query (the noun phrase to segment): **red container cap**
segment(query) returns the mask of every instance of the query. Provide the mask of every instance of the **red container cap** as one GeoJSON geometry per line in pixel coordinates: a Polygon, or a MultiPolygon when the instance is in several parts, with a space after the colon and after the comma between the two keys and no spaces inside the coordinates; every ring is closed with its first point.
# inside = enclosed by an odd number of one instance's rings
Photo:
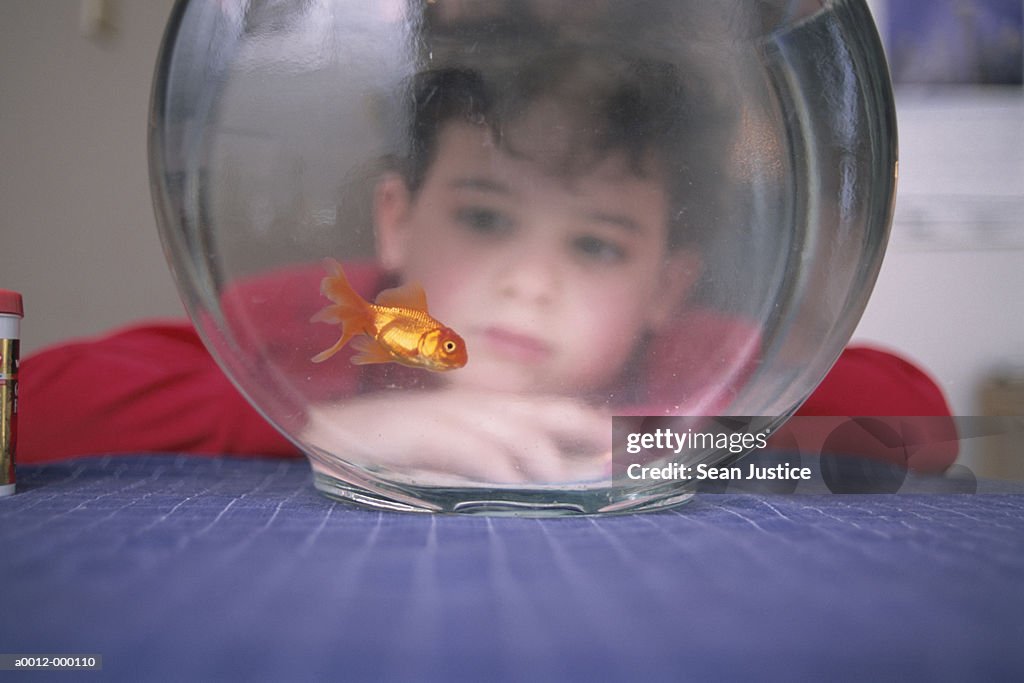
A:
{"type": "Polygon", "coordinates": [[[0,289],[0,315],[16,315],[20,317],[24,317],[23,303],[22,296],[19,292],[8,290],[0,289]]]}

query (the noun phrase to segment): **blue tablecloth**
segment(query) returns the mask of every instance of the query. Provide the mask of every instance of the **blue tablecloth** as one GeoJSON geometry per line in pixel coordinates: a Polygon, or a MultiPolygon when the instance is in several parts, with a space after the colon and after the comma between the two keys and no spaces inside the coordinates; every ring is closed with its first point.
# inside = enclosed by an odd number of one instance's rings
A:
{"type": "MultiPolygon", "coordinates": [[[[305,462],[152,456],[95,458],[19,469],[19,494],[0,501],[0,653],[100,653],[103,671],[52,674],[62,680],[312,680],[651,680],[810,679],[1022,680],[1024,669],[1024,494],[842,495],[703,494],[676,511],[605,518],[520,519],[380,513],[333,502],[315,492],[305,462]]],[[[47,674],[0,672],[4,676],[43,681],[47,674]]]]}

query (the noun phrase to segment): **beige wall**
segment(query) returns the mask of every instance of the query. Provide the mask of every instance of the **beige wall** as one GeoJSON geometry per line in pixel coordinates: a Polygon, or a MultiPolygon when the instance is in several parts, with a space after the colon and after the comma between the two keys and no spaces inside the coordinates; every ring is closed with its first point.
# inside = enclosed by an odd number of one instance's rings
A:
{"type": "Polygon", "coordinates": [[[86,37],[79,30],[79,0],[1,0],[0,7],[0,286],[24,293],[27,313],[23,328],[25,352],[69,337],[91,334],[140,317],[182,315],[182,309],[160,249],[149,192],[146,152],[146,125],[150,80],[172,0],[108,0],[111,26],[102,36],[86,37]]]}

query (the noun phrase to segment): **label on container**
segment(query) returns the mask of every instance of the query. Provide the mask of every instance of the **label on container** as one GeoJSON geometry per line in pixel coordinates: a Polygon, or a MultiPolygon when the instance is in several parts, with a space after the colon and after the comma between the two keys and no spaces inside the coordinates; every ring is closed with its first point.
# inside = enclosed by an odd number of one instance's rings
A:
{"type": "Polygon", "coordinates": [[[19,339],[0,339],[0,486],[15,483],[15,455],[17,436],[17,389],[19,346],[19,339]]]}

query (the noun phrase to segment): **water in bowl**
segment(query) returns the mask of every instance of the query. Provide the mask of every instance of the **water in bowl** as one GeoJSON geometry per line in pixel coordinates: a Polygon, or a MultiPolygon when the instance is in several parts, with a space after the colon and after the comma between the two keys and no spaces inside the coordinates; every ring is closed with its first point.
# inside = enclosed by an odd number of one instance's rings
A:
{"type": "MultiPolygon", "coordinates": [[[[317,488],[330,496],[387,509],[551,515],[636,511],[678,504],[693,494],[691,481],[634,482],[615,475],[626,457],[613,445],[612,416],[757,415],[776,425],[798,408],[838,357],[867,302],[886,245],[894,192],[896,135],[890,84],[875,28],[862,1],[732,3],[655,0],[618,9],[602,3],[347,3],[180,2],[170,20],[155,79],[150,124],[152,185],[162,240],[183,299],[209,350],[253,405],[311,459],[317,488]],[[339,304],[363,311],[384,290],[414,283],[423,288],[432,321],[457,333],[469,357],[465,366],[437,372],[420,361],[439,349],[400,340],[395,331],[421,308],[408,289],[395,296],[406,318],[360,318],[353,337],[323,363],[311,359],[340,340],[342,315],[313,317],[334,302],[321,284],[332,271],[327,259],[337,261],[362,304],[339,304]],[[357,352],[386,362],[352,364],[357,352]]],[[[740,456],[724,449],[646,458],[725,464],[740,456]]]]}

